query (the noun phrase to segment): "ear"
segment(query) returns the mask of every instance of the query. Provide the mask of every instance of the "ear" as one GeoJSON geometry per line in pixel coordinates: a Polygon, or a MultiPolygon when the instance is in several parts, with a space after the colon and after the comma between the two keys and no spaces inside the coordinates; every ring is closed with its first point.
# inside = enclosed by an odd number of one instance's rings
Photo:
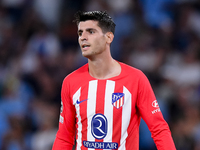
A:
{"type": "Polygon", "coordinates": [[[111,44],[114,38],[114,34],[111,32],[107,32],[106,35],[106,39],[108,44],[111,44]]]}

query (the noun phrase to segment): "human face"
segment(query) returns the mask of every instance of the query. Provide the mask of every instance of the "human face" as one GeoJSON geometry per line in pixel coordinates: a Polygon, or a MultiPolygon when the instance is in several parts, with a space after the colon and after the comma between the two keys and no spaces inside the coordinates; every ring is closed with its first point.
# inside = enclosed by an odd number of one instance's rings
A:
{"type": "Polygon", "coordinates": [[[98,26],[98,22],[96,21],[91,20],[87,20],[87,21],[80,22],[78,26],[78,33],[79,39],[78,37],[79,44],[81,48],[82,54],[84,57],[91,58],[100,54],[104,52],[106,48],[106,37],[104,33],[103,33],[101,28],[98,26]]]}

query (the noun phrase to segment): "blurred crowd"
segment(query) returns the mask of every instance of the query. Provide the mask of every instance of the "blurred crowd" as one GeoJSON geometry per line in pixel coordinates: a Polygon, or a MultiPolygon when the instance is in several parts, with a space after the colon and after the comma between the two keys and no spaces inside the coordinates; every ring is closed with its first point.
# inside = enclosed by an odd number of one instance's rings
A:
{"type": "MultiPolygon", "coordinates": [[[[74,18],[74,13],[80,10],[105,10],[110,14],[117,25],[114,41],[111,46],[111,53],[116,60],[124,62],[141,70],[146,74],[150,81],[164,117],[169,124],[177,150],[200,150],[200,0],[158,0],[154,1],[146,0],[59,0],[1,0],[0,3],[0,150],[51,150],[52,145],[58,128],[58,119],[60,111],[60,94],[62,82],[65,76],[84,64],[87,63],[87,59],[82,57],[77,40],[77,28],[76,24],[72,22],[74,18]]],[[[140,150],[156,150],[155,146],[147,127],[142,119],[140,129],[140,150]]]]}

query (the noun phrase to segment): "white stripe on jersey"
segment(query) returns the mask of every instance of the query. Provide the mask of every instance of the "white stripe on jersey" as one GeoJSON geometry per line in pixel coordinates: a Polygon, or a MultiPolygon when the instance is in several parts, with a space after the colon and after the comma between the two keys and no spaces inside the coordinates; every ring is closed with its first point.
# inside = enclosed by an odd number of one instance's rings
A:
{"type": "MultiPolygon", "coordinates": [[[[91,122],[92,118],[95,114],[96,110],[96,102],[97,88],[98,80],[92,80],[94,81],[90,81],[89,84],[88,94],[87,107],[87,115],[88,123],[88,127],[91,127],[91,122]]],[[[95,139],[92,135],[91,132],[91,128],[87,128],[87,140],[90,141],[95,141],[95,139]]]]}
{"type": "Polygon", "coordinates": [[[120,102],[120,98],[117,102],[117,108],[119,108],[120,102]]]}
{"type": "MultiPolygon", "coordinates": [[[[82,136],[82,132],[81,134],[82,129],[81,118],[80,113],[80,109],[79,105],[75,105],[76,109],[76,112],[78,120],[77,125],[78,123],[78,130],[77,128],[78,131],[77,136],[78,134],[77,143],[77,150],[81,150],[80,147],[81,149],[82,142],[82,138],[81,140],[82,136]]],[[[77,92],[73,95],[73,104],[74,104],[78,101],[80,101],[81,89],[80,87],[77,92]]]]}
{"type": "Polygon", "coordinates": [[[113,81],[107,80],[105,92],[105,99],[104,114],[107,118],[108,121],[109,119],[108,130],[107,135],[104,139],[104,141],[108,142],[112,142],[112,138],[113,124],[113,112],[112,97],[112,93],[114,93],[115,86],[115,82],[113,81]]]}
{"type": "Polygon", "coordinates": [[[132,99],[131,94],[126,87],[123,87],[123,92],[125,96],[124,97],[124,104],[122,112],[122,128],[121,135],[120,146],[118,150],[123,150],[127,149],[125,147],[126,142],[125,139],[126,139],[128,135],[127,130],[130,120],[131,116],[131,105],[132,107],[131,101],[132,103],[131,99],[131,97],[132,99]]]}

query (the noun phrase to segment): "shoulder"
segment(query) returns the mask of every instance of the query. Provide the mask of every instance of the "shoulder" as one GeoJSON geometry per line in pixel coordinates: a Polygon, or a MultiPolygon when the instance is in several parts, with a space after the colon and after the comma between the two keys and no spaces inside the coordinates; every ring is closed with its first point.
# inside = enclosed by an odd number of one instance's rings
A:
{"type": "Polygon", "coordinates": [[[141,70],[134,67],[121,62],[120,63],[120,64],[122,68],[123,73],[128,74],[126,75],[137,76],[143,76],[144,74],[141,70]]]}
{"type": "Polygon", "coordinates": [[[127,80],[129,81],[127,82],[132,82],[140,84],[143,83],[149,82],[148,78],[147,77],[141,70],[129,65],[122,63],[120,63],[121,67],[122,67],[122,71],[121,76],[122,77],[127,80]]]}
{"type": "Polygon", "coordinates": [[[81,67],[69,74],[64,78],[63,82],[72,82],[84,79],[84,77],[86,77],[88,73],[88,64],[85,64],[85,65],[81,67]]]}

